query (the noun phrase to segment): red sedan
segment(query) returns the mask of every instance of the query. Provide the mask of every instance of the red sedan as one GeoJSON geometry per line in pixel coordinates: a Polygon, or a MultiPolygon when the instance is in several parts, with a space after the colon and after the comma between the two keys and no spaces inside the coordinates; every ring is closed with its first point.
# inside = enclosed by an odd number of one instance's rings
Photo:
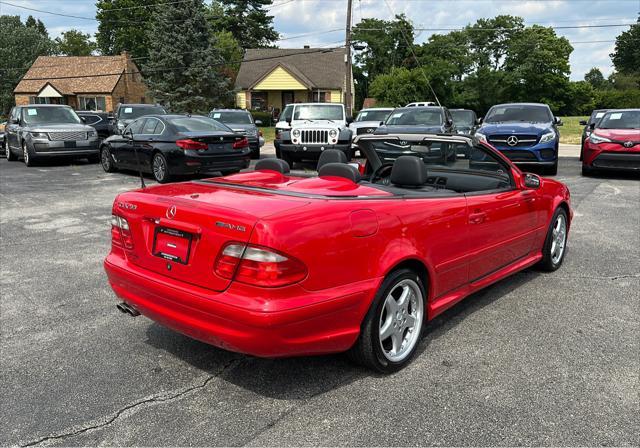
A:
{"type": "Polygon", "coordinates": [[[253,171],[226,177],[151,187],[120,194],[113,203],[112,248],[104,264],[112,288],[122,300],[118,309],[133,315],[142,314],[168,327],[221,348],[263,357],[279,357],[348,351],[354,359],[380,372],[392,372],[404,366],[413,356],[426,323],[468,295],[534,264],[547,271],[556,270],[563,261],[572,214],[568,187],[559,182],[522,172],[500,153],[470,137],[426,135],[364,135],[355,140],[367,161],[359,169],[345,160],[342,152],[327,150],[321,155],[318,177],[292,176],[285,161],[264,158],[253,171]]]}
{"type": "Polygon", "coordinates": [[[582,171],[583,175],[588,175],[600,170],[615,170],[640,172],[640,109],[626,109],[622,110],[611,110],[606,113],[597,124],[592,124],[592,132],[584,142],[582,171]]]}

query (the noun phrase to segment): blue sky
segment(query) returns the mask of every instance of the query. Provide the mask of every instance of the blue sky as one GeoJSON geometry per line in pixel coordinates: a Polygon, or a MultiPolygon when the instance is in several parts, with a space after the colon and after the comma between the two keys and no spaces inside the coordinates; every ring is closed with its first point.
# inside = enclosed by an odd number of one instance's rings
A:
{"type": "MultiPolygon", "coordinates": [[[[523,17],[526,23],[557,27],[600,26],[591,28],[565,28],[556,30],[558,34],[567,37],[574,47],[570,60],[573,80],[580,80],[590,68],[598,66],[607,77],[613,70],[609,55],[613,51],[615,37],[629,27],[608,27],[602,25],[610,25],[635,22],[640,10],[640,0],[484,0],[354,0],[353,23],[358,23],[362,18],[372,17],[389,20],[393,13],[405,13],[417,28],[455,28],[471,23],[482,17],[489,18],[499,14],[509,14],[523,17]]],[[[281,47],[324,46],[339,45],[344,38],[344,28],[346,20],[346,0],[276,0],[270,9],[276,29],[284,40],[278,43],[281,47]]],[[[73,28],[93,34],[97,27],[97,21],[63,17],[26,10],[0,3],[0,14],[22,15],[23,19],[30,14],[42,20],[53,37],[68,29],[73,28]]],[[[95,0],[5,0],[20,6],[91,18],[95,16],[95,0]]],[[[431,32],[422,30],[417,37],[418,43],[428,39],[431,32]]]]}

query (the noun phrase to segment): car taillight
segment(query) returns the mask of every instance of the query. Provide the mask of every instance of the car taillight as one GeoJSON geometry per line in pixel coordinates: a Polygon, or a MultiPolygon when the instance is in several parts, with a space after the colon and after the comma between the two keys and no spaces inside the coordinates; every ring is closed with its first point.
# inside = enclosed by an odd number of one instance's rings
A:
{"type": "Polygon", "coordinates": [[[208,150],[208,144],[204,142],[201,142],[189,139],[176,140],[176,145],[180,148],[184,150],[208,150]]]}
{"type": "Polygon", "coordinates": [[[127,249],[133,249],[133,240],[131,235],[128,221],[124,218],[117,215],[112,215],[111,220],[111,226],[112,244],[123,247],[127,249]]]}
{"type": "Polygon", "coordinates": [[[227,279],[232,279],[239,282],[256,286],[267,287],[278,287],[296,283],[304,279],[307,274],[307,269],[303,263],[291,257],[267,248],[236,243],[230,243],[224,247],[218,256],[215,263],[215,271],[217,275],[227,279]]]}
{"type": "Polygon", "coordinates": [[[233,143],[233,149],[240,149],[245,148],[249,146],[249,142],[247,138],[245,137],[238,139],[233,143]]]}

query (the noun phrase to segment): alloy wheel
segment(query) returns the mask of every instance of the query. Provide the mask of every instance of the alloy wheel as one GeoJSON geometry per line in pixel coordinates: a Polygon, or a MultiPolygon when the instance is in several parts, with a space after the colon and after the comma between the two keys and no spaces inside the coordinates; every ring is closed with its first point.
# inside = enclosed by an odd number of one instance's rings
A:
{"type": "Polygon", "coordinates": [[[410,355],[420,336],[423,321],[424,309],[424,298],[420,288],[414,280],[404,279],[396,284],[391,290],[385,299],[379,323],[379,340],[383,355],[391,362],[400,362],[410,355]]]}
{"type": "Polygon", "coordinates": [[[26,143],[23,143],[23,158],[24,162],[28,167],[30,162],[29,157],[29,153],[27,148],[26,143]]]}
{"type": "Polygon", "coordinates": [[[111,165],[110,156],[108,152],[108,150],[104,149],[101,152],[101,163],[104,171],[107,172],[111,169],[111,165]]]}
{"type": "Polygon", "coordinates": [[[566,229],[566,220],[564,214],[558,214],[558,215],[552,229],[550,253],[551,255],[551,260],[554,265],[560,262],[564,253],[565,248],[566,244],[566,238],[567,234],[566,229]]]}
{"type": "Polygon", "coordinates": [[[153,170],[154,176],[159,182],[164,180],[167,171],[165,162],[163,157],[157,154],[153,159],[153,170]]]}

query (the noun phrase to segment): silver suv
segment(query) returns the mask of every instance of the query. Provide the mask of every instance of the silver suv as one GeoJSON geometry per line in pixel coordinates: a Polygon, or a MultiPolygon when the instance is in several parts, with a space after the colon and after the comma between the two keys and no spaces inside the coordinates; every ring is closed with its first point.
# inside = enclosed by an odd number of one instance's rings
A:
{"type": "Polygon", "coordinates": [[[17,106],[12,109],[6,126],[5,145],[5,153],[9,162],[21,158],[27,166],[31,166],[41,159],[61,156],[83,158],[88,158],[90,162],[95,163],[99,162],[99,139],[96,131],[93,127],[86,125],[71,107],[63,105],[46,105],[35,104],[24,106],[17,106]]]}

